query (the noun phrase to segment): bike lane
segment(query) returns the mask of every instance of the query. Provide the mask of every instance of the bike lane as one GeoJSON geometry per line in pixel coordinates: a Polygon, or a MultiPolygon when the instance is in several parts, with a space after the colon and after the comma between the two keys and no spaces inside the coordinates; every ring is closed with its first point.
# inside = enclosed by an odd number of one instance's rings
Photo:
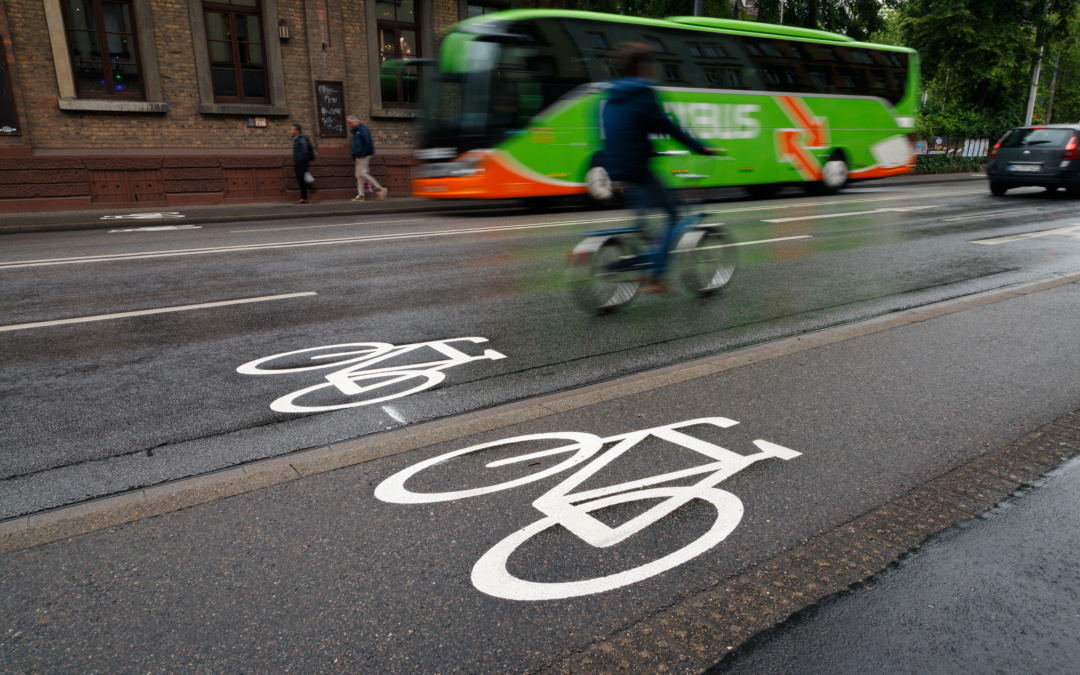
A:
{"type": "Polygon", "coordinates": [[[1074,356],[1080,285],[1067,278],[924,308],[394,433],[198,480],[171,491],[157,489],[28,520],[0,531],[0,546],[7,550],[82,530],[112,528],[7,554],[0,565],[0,661],[19,669],[133,670],[150,667],[269,671],[465,672],[638,670],[700,672],[757,631],[878,571],[934,532],[981,512],[1076,450],[1080,424],[1065,417],[1080,407],[1080,377],[1074,356]],[[666,571],[556,599],[523,599],[511,578],[545,588],[592,579],[613,579],[687,550],[703,540],[709,545],[666,571]],[[395,498],[393,477],[431,461],[400,484],[416,495],[468,490],[445,501],[395,498]],[[438,457],[515,436],[562,434],[452,458],[438,457]],[[589,491],[610,504],[583,516],[566,497],[589,491]],[[654,512],[698,483],[720,477],[671,513],[654,512]],[[496,492],[483,487],[536,475],[552,475],[496,492]],[[627,499],[627,483],[649,492],[650,499],[627,499]],[[493,461],[521,458],[523,448],[535,453],[525,461],[489,467],[493,461]],[[712,421],[665,431],[660,428],[706,418],[712,421]],[[212,502],[208,500],[255,487],[277,484],[212,502]],[[120,525],[126,518],[158,514],[162,516],[120,525]],[[568,451],[543,455],[540,451],[572,444],[568,451]],[[543,527],[545,518],[560,518],[563,525],[543,527]]]}

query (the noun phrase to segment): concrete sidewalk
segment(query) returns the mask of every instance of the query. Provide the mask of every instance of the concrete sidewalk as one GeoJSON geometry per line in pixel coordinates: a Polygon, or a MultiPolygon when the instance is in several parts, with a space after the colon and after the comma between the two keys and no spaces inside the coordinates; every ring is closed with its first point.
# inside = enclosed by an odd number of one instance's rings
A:
{"type": "Polygon", "coordinates": [[[0,524],[0,662],[19,670],[131,671],[164,670],[354,672],[701,672],[755,635],[879,573],[943,530],[984,513],[1080,450],[1080,395],[1075,336],[1080,327],[1080,273],[917,308],[574,390],[326,447],[0,524]],[[533,512],[530,497],[407,508],[375,500],[373,486],[420,458],[520,434],[570,430],[610,433],[718,414],[731,415],[750,436],[797,446],[799,460],[762,467],[731,490],[746,504],[746,515],[723,549],[635,586],[560,602],[512,603],[481,594],[470,586],[468,573],[477,556],[533,512]]]}
{"type": "Polygon", "coordinates": [[[964,674],[1005,673],[1075,673],[1080,663],[1080,587],[1076,556],[1080,548],[1080,460],[1073,458],[1028,489],[990,511],[934,537],[922,550],[853,591],[823,603],[822,607],[786,622],[780,629],[765,632],[712,671],[716,675],[876,673],[964,674]]]}
{"type": "MultiPolygon", "coordinates": [[[[33,232],[204,224],[229,222],[233,223],[303,218],[366,216],[402,213],[442,213],[486,209],[516,207],[514,202],[483,200],[435,200],[410,197],[377,201],[353,202],[349,200],[319,200],[316,192],[315,201],[301,205],[285,202],[244,203],[173,207],[168,206],[148,207],[129,206],[121,208],[25,213],[0,213],[0,235],[33,232]],[[181,213],[183,218],[151,217],[159,213],[181,213]],[[147,213],[147,219],[115,217],[147,213]]],[[[857,185],[871,187],[889,187],[956,182],[985,182],[985,175],[964,173],[960,174],[914,175],[867,181],[857,185]]],[[[731,189],[732,195],[741,195],[741,190],[731,189]]]]}

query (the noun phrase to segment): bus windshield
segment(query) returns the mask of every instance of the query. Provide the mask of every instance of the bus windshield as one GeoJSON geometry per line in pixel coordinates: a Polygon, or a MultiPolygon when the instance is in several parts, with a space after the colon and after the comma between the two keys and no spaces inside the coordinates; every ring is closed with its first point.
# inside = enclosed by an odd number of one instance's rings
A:
{"type": "Polygon", "coordinates": [[[425,128],[424,146],[454,148],[460,153],[473,149],[495,147],[507,137],[524,130],[539,112],[579,85],[591,81],[586,71],[567,76],[559,61],[534,44],[520,44],[475,40],[466,45],[464,73],[441,73],[426,97],[424,118],[425,128]]]}

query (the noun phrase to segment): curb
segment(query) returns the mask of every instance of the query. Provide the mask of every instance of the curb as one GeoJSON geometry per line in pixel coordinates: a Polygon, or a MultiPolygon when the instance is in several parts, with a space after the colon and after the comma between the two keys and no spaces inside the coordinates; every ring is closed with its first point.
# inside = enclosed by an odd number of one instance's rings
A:
{"type": "MultiPolygon", "coordinates": [[[[285,205],[276,207],[275,211],[263,213],[238,212],[211,216],[195,214],[185,217],[177,223],[183,225],[283,220],[300,218],[351,217],[416,213],[451,212],[495,208],[496,204],[471,200],[451,203],[412,204],[405,206],[389,206],[341,208],[316,211],[293,211],[285,205]]],[[[109,221],[106,225],[99,220],[74,222],[38,223],[12,225],[0,224],[0,235],[43,232],[92,230],[132,226],[150,226],[178,221],[154,220],[109,221]]],[[[116,213],[114,211],[91,214],[95,218],[116,213]]],[[[162,207],[162,210],[182,207],[162,207]]],[[[506,207],[502,202],[497,206],[506,207]]]]}
{"type": "Polygon", "coordinates": [[[675,672],[694,673],[719,671],[728,659],[734,658],[748,642],[764,639],[781,624],[867,581],[918,549],[935,534],[987,512],[1058,465],[1080,453],[1080,410],[1049,424],[1000,453],[980,457],[906,493],[898,499],[811,538],[804,543],[733,576],[555,664],[544,667],[538,672],[548,675],[675,672]]]}
{"type": "MultiPolygon", "coordinates": [[[[264,213],[250,213],[253,204],[219,207],[225,209],[235,209],[235,213],[227,213],[220,215],[188,215],[179,224],[191,225],[281,220],[301,218],[348,217],[418,213],[443,213],[476,210],[492,210],[511,206],[506,200],[442,200],[419,204],[414,202],[404,206],[347,207],[347,201],[327,210],[292,210],[283,203],[264,213]]],[[[100,221],[100,216],[115,214],[118,210],[113,209],[84,215],[97,219],[89,221],[0,224],[0,235],[45,232],[109,229],[127,226],[124,221],[109,221],[107,225],[100,221]]],[[[986,178],[982,175],[966,174],[930,174],[910,177],[883,183],[876,180],[860,181],[856,184],[893,186],[938,184],[986,178]]],[[[131,220],[133,227],[165,223],[174,221],[156,220],[139,221],[131,220]]],[[[74,220],[78,212],[55,212],[53,216],[61,220],[69,216],[74,220]]],[[[161,209],[178,209],[184,207],[161,207],[161,209]]],[[[48,216],[30,216],[45,220],[48,216]]]]}
{"type": "Polygon", "coordinates": [[[327,446],[255,462],[228,469],[12,519],[0,522],[0,555],[29,548],[283,483],[456,439],[710,375],[783,356],[828,345],[1062,286],[1080,281],[1080,271],[1055,278],[1021,284],[808,333],[592,385],[327,446]]]}

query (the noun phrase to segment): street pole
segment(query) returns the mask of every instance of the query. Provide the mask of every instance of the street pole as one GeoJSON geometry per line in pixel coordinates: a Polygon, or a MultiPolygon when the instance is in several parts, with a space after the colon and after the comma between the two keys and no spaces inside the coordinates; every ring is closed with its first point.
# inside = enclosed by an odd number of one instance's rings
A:
{"type": "Polygon", "coordinates": [[[702,0],[694,0],[694,7],[693,14],[696,18],[702,15],[702,0]]]}
{"type": "Polygon", "coordinates": [[[1056,86],[1056,81],[1061,53],[1061,48],[1059,48],[1055,60],[1054,68],[1048,96],[1046,116],[1045,123],[1050,125],[1052,117],[1052,110],[1054,94],[1056,86]]]}
{"type": "Polygon", "coordinates": [[[1040,47],[1039,55],[1032,69],[1032,80],[1030,88],[1025,117],[1025,126],[1031,126],[1032,122],[1035,103],[1041,66],[1041,60],[1043,49],[1044,48],[1040,47]]]}

